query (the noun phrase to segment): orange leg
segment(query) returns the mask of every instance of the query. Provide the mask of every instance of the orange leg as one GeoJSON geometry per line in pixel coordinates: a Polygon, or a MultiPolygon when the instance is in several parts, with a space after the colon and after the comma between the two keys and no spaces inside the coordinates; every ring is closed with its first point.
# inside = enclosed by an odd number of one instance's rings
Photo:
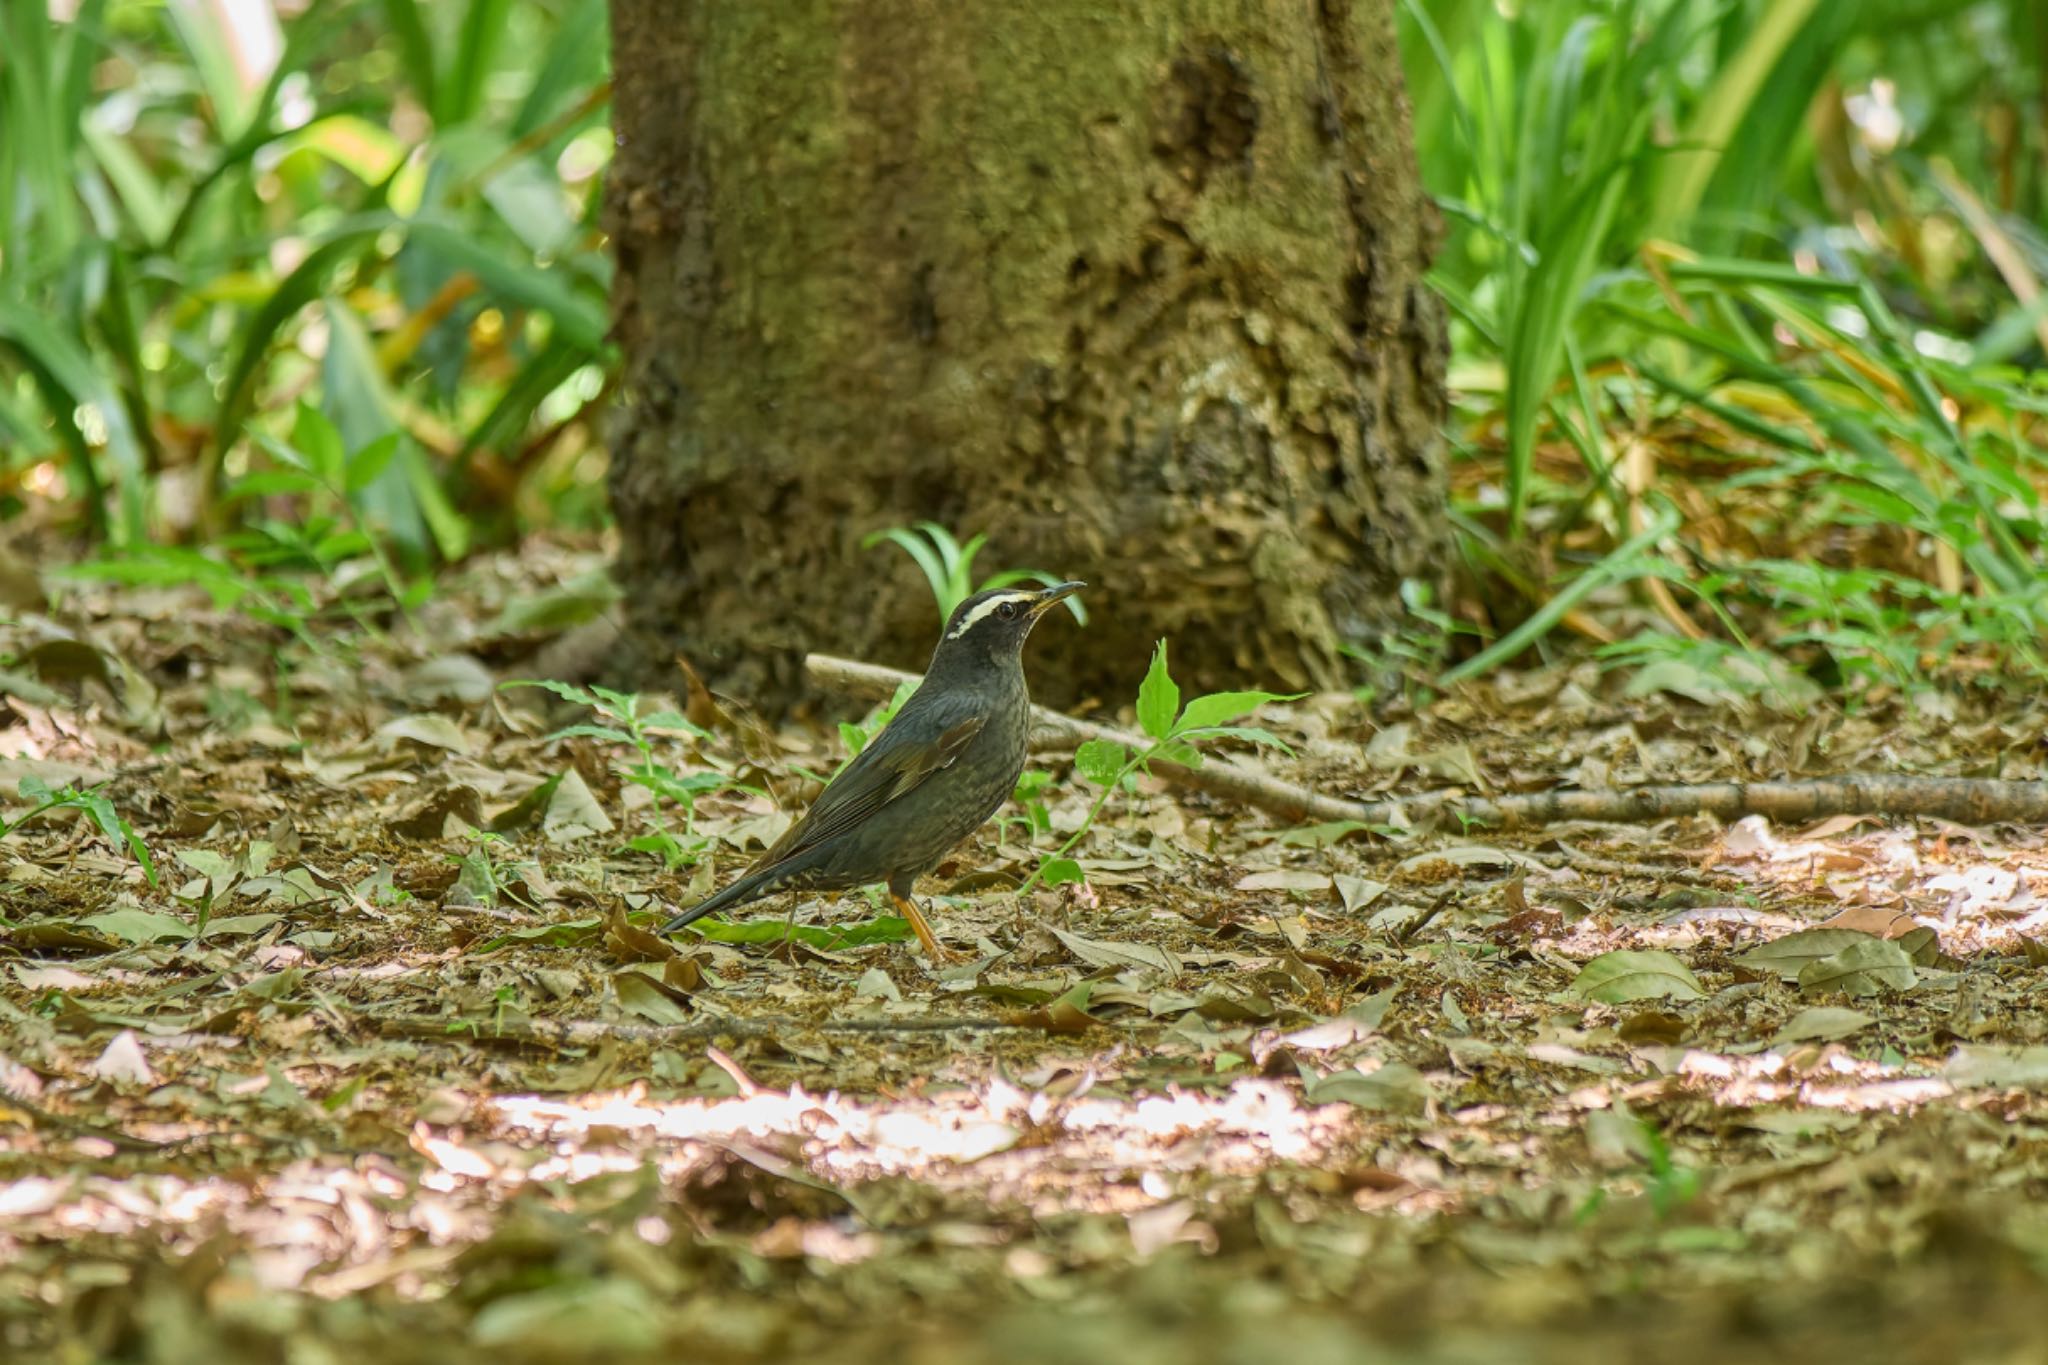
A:
{"type": "Polygon", "coordinates": [[[911,897],[897,892],[892,888],[890,894],[895,905],[909,922],[928,958],[935,963],[954,963],[965,959],[946,948],[940,943],[924,914],[911,897]]]}

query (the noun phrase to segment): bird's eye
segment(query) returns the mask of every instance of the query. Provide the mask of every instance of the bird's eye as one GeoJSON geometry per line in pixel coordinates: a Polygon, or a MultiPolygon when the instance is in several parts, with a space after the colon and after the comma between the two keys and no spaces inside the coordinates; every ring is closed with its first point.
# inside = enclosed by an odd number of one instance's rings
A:
{"type": "Polygon", "coordinates": [[[1014,602],[1006,601],[999,604],[996,609],[996,613],[1000,619],[1007,621],[1015,619],[1018,612],[1018,607],[1014,602]]]}

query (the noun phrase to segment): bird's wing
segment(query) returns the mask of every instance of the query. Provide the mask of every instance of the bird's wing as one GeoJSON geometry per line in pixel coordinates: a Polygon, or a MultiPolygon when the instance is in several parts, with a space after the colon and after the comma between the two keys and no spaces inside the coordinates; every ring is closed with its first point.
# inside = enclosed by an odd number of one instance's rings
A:
{"type": "Polygon", "coordinates": [[[943,730],[935,740],[910,742],[890,739],[890,728],[885,728],[825,790],[800,821],[757,861],[755,868],[765,868],[797,856],[854,827],[887,804],[918,788],[927,778],[951,765],[986,724],[986,713],[962,715],[943,730]]]}

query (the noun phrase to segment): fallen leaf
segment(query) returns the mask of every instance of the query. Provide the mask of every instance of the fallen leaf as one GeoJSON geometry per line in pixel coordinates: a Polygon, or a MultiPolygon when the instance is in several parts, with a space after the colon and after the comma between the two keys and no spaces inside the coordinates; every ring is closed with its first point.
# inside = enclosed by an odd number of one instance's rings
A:
{"type": "Polygon", "coordinates": [[[1325,849],[1354,834],[1370,830],[1371,826],[1361,821],[1347,819],[1299,827],[1285,831],[1279,835],[1278,841],[1282,846],[1318,849],[1325,849]]]}
{"type": "Polygon", "coordinates": [[[1280,1041],[1295,1048],[1310,1051],[1324,1051],[1351,1044],[1372,1035],[1376,1030],[1359,1019],[1345,1015],[1339,1015],[1320,1023],[1283,1035],[1280,1041]]]}
{"type": "Polygon", "coordinates": [[[1349,1069],[1307,1079],[1304,1097],[1309,1104],[1345,1103],[1367,1110],[1415,1115],[1425,1111],[1430,1097],[1429,1084],[1418,1070],[1406,1063],[1387,1063],[1370,1072],[1349,1069]]]}
{"type": "Polygon", "coordinates": [[[1786,1022],[1772,1039],[1774,1045],[1811,1041],[1831,1041],[1852,1035],[1877,1022],[1874,1016],[1856,1010],[1839,1007],[1812,1007],[1801,1011],[1786,1022]]]}
{"type": "Polygon", "coordinates": [[[1676,1047],[1683,1039],[1686,1031],[1685,1021],[1679,1016],[1661,1010],[1642,1010],[1633,1014],[1621,1023],[1616,1034],[1625,1042],[1638,1045],[1651,1044],[1676,1047]]]}
{"type": "Polygon", "coordinates": [[[1134,1212],[1126,1216],[1134,1251],[1140,1259],[1148,1258],[1177,1241],[1192,1218],[1195,1207],[1191,1200],[1182,1199],[1134,1212]]]}
{"type": "Polygon", "coordinates": [[[79,926],[127,943],[142,943],[173,939],[186,939],[192,936],[192,927],[182,920],[164,913],[144,910],[138,907],[124,907],[89,917],[79,922],[79,926]]]}
{"type": "Polygon", "coordinates": [[[892,978],[879,967],[871,967],[856,981],[854,993],[856,997],[877,998],[899,1002],[903,999],[900,989],[892,978]]]}
{"type": "MultiPolygon", "coordinates": [[[[615,905],[603,921],[606,942],[616,957],[628,962],[666,961],[678,956],[679,951],[671,941],[646,928],[633,924],[622,905],[615,905]]],[[[534,931],[521,931],[502,937],[499,941],[532,941],[519,938],[521,934],[534,931]]],[[[590,921],[577,921],[578,926],[588,926],[590,921]]]]}
{"type": "Polygon", "coordinates": [[[1798,981],[1803,970],[1812,963],[1834,955],[1854,943],[1879,941],[1858,930],[1817,928],[1792,933],[1764,943],[1736,956],[1735,961],[1757,970],[1775,973],[1787,981],[1798,981]]]}
{"type": "Polygon", "coordinates": [[[602,809],[579,773],[572,768],[565,771],[550,797],[542,823],[545,835],[551,843],[569,843],[583,838],[612,832],[615,826],[602,809]]]}
{"type": "Polygon", "coordinates": [[[1368,907],[1389,889],[1386,883],[1350,874],[1333,874],[1332,880],[1347,913],[1354,913],[1368,907]]]}
{"type": "Polygon", "coordinates": [[[1331,889],[1332,879],[1329,874],[1302,869],[1268,869],[1247,874],[1235,884],[1235,889],[1242,891],[1272,891],[1325,892],[1331,889]]]}
{"type": "Polygon", "coordinates": [[[475,787],[465,784],[453,784],[431,794],[421,803],[387,825],[391,833],[403,838],[424,841],[438,840],[460,831],[449,828],[451,819],[472,829],[481,829],[484,824],[480,795],[475,787]]]}
{"type": "Polygon", "coordinates": [[[694,1005],[687,995],[637,968],[629,968],[614,974],[612,983],[620,1008],[628,1013],[661,1025],[676,1025],[690,1022],[694,1005]]]}
{"type": "Polygon", "coordinates": [[[1888,907],[1866,906],[1852,906],[1823,921],[1819,929],[1847,929],[1871,934],[1880,938],[1898,938],[1917,927],[1913,917],[1908,913],[1888,907]]]}
{"type": "Polygon", "coordinates": [[[1549,870],[1538,860],[1521,852],[1482,845],[1463,845],[1415,854],[1397,864],[1395,872],[1409,874],[1440,864],[1447,864],[1452,868],[1488,867],[1506,869],[1520,868],[1543,873],[1549,870]]]}
{"type": "Polygon", "coordinates": [[[1743,1126],[1762,1132],[1792,1137],[1804,1137],[1855,1129],[1863,1122],[1857,1115],[1839,1110],[1799,1107],[1751,1110],[1739,1120],[1743,1126]]]}
{"type": "Polygon", "coordinates": [[[96,647],[83,641],[59,637],[45,640],[28,648],[22,658],[45,684],[61,685],[97,681],[112,693],[113,685],[107,657],[96,647]]]}
{"type": "Polygon", "coordinates": [[[1413,737],[1413,727],[1410,723],[1402,722],[1379,729],[1365,747],[1364,757],[1367,764],[1380,770],[1400,770],[1411,761],[1409,746],[1413,737]]]}
{"type": "Polygon", "coordinates": [[[1642,999],[1665,998],[1688,1000],[1704,998],[1705,991],[1690,969],[1671,953],[1661,950],[1624,950],[1605,953],[1587,962],[1568,988],[1572,994],[1589,1001],[1612,1004],[1642,999]]]}
{"type": "Polygon", "coordinates": [[[1342,1011],[1343,1016],[1357,1021],[1370,1029],[1378,1030],[1384,1019],[1401,992],[1402,988],[1398,983],[1357,1000],[1342,1011]]]}
{"type": "Polygon", "coordinates": [[[380,726],[374,734],[387,751],[403,741],[468,756],[473,752],[472,742],[456,722],[445,716],[430,713],[398,717],[380,726]]]}
{"type": "Polygon", "coordinates": [[[1943,1068],[1943,1076],[1958,1088],[1987,1086],[2039,1088],[2048,1087],[2048,1046],[2006,1047],[1964,1045],[1957,1048],[1943,1068]]]}
{"type": "Polygon", "coordinates": [[[1917,976],[1911,958],[1898,943],[1861,936],[1836,953],[1808,964],[1798,974],[1798,983],[1802,991],[1839,990],[1852,995],[1872,995],[1884,990],[1909,990],[1917,983],[1917,976]]]}
{"type": "Polygon", "coordinates": [[[1136,968],[1173,977],[1180,975],[1182,968],[1180,961],[1172,952],[1158,945],[1119,942],[1089,938],[1054,926],[1048,926],[1056,937],[1081,960],[1099,968],[1136,968]]]}
{"type": "Polygon", "coordinates": [[[624,1275],[601,1279],[577,1278],[494,1298],[477,1311],[470,1332],[477,1346],[513,1356],[568,1359],[594,1359],[609,1356],[641,1356],[655,1352],[667,1337],[662,1305],[642,1283],[624,1275]]]}
{"type": "Polygon", "coordinates": [[[437,657],[419,665],[406,674],[402,687],[406,699],[417,705],[433,706],[452,701],[465,706],[478,706],[490,700],[495,687],[495,680],[489,668],[472,655],[457,653],[437,657]]]}
{"type": "Polygon", "coordinates": [[[90,1073],[104,1080],[141,1085],[155,1085],[157,1079],[146,1058],[140,1040],[132,1029],[122,1029],[108,1044],[100,1055],[90,1066],[90,1073]]]}
{"type": "Polygon", "coordinates": [[[90,990],[105,984],[100,978],[84,974],[60,965],[36,966],[23,962],[15,962],[11,967],[22,988],[32,991],[79,991],[90,990]]]}
{"type": "Polygon", "coordinates": [[[205,939],[247,937],[254,936],[281,922],[284,917],[275,913],[255,913],[215,918],[208,921],[204,935],[205,939]]]}

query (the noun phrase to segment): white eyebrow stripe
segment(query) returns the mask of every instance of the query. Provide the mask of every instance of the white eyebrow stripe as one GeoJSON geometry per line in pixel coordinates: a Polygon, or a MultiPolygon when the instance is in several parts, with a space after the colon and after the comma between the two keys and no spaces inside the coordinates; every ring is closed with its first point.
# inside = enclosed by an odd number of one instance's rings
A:
{"type": "Polygon", "coordinates": [[[1036,600],[1036,594],[1024,592],[1012,592],[992,597],[976,606],[946,636],[947,640],[957,639],[976,623],[1004,604],[1026,605],[1036,600]]]}

